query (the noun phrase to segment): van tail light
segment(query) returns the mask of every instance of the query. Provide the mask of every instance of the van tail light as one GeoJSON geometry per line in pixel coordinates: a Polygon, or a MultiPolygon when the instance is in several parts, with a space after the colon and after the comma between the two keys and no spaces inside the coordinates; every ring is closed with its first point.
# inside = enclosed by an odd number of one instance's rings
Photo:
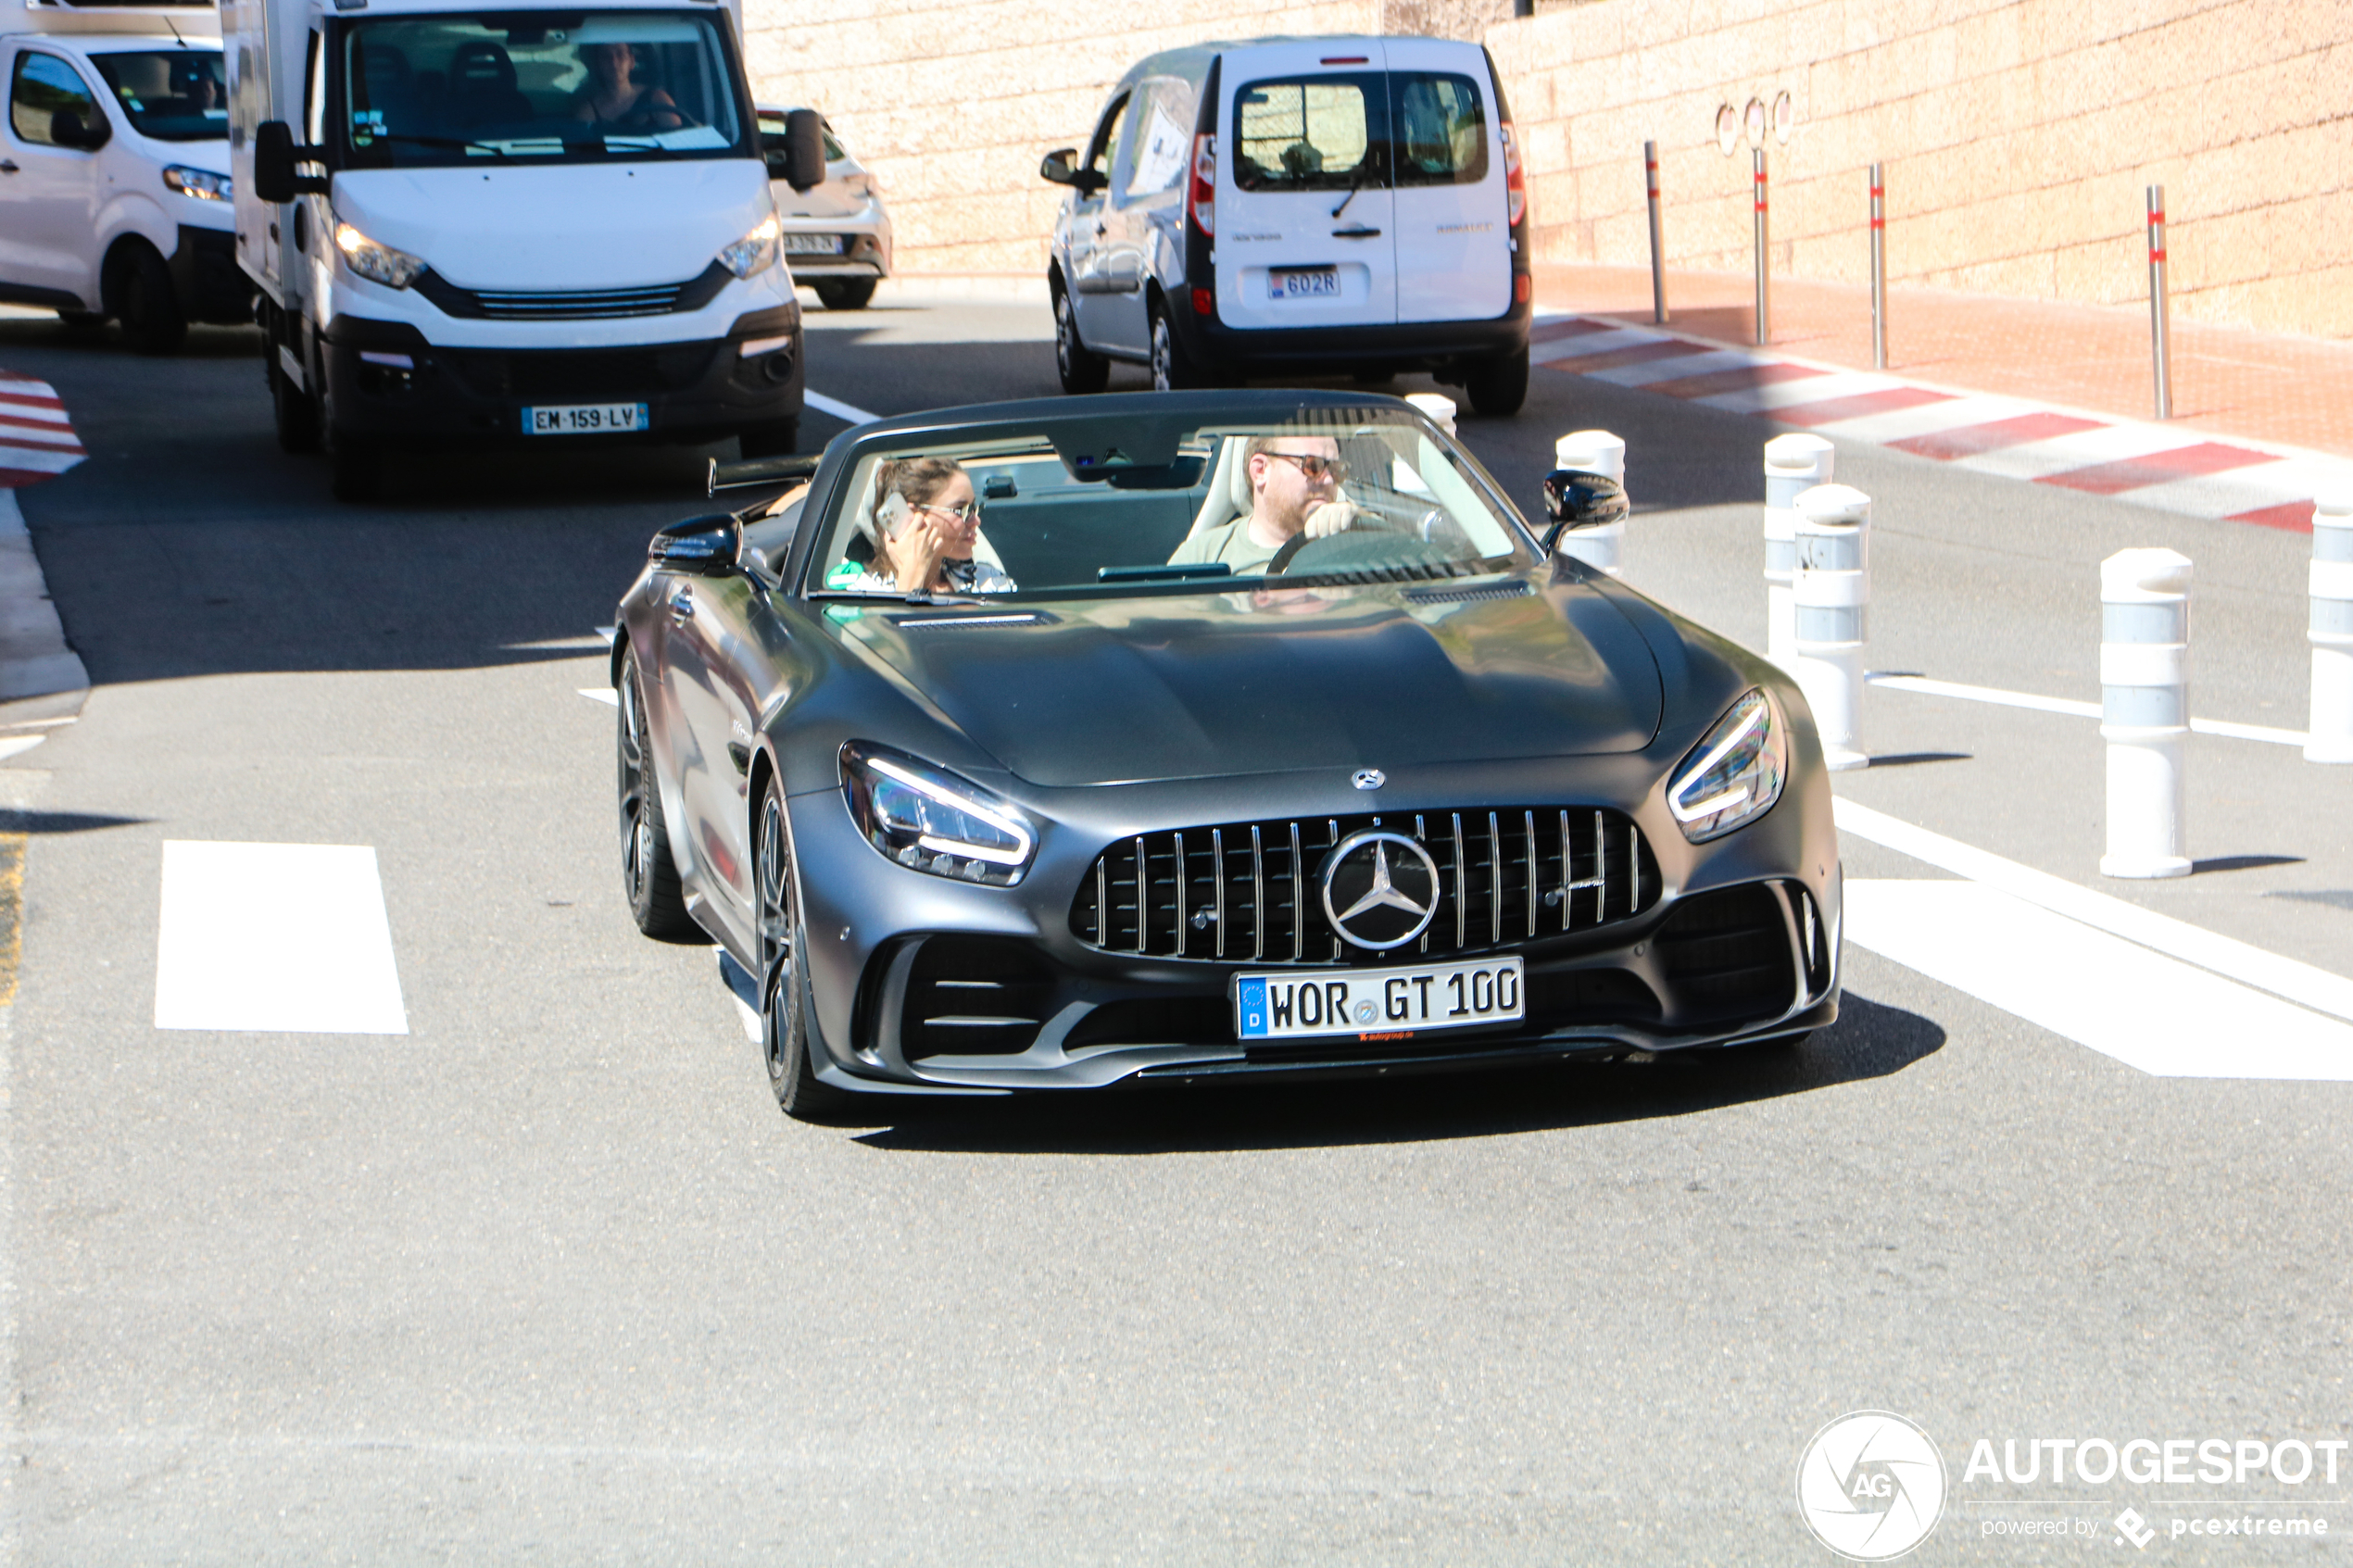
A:
{"type": "Polygon", "coordinates": [[[1214,296],[1213,291],[1207,288],[1195,287],[1191,291],[1191,306],[1195,314],[1206,318],[1215,316],[1214,296]]]}
{"type": "Polygon", "coordinates": [[[1527,216],[1528,203],[1521,157],[1515,128],[1508,120],[1500,127],[1507,193],[1508,227],[1518,228],[1527,216]]]}
{"type": "Polygon", "coordinates": [[[1187,208],[1189,221],[1205,235],[1214,236],[1214,198],[1215,139],[1214,134],[1202,133],[1196,136],[1191,169],[1188,189],[1187,208]]]}

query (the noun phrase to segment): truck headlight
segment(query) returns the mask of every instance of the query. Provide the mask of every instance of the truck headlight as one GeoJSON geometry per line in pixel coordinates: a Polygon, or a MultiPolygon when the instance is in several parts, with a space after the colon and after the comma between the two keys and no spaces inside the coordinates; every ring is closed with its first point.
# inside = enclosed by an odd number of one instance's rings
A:
{"type": "Polygon", "coordinates": [[[1788,769],[1784,726],[1775,705],[1762,689],[1752,689],[1735,702],[1679,765],[1667,791],[1669,809],[1689,841],[1698,844],[1728,834],[1769,809],[1779,798],[1788,769]]]}
{"type": "Polygon", "coordinates": [[[176,164],[163,169],[161,178],[167,188],[199,200],[226,202],[233,199],[233,190],[232,177],[176,164]]]}
{"type": "Polygon", "coordinates": [[[747,279],[774,264],[778,255],[778,241],[781,226],[777,215],[773,211],[739,240],[722,249],[718,254],[717,260],[738,279],[747,279]]]}
{"type": "Polygon", "coordinates": [[[970,782],[918,759],[853,742],[844,746],[841,756],[848,807],[870,844],[882,855],[911,870],[995,887],[1017,884],[1034,856],[1038,839],[1026,816],[1019,809],[970,782]]]}
{"type": "Polygon", "coordinates": [[[420,258],[372,240],[351,225],[338,220],[334,229],[334,243],[347,268],[357,275],[395,289],[406,289],[425,270],[426,264],[420,258]]]}

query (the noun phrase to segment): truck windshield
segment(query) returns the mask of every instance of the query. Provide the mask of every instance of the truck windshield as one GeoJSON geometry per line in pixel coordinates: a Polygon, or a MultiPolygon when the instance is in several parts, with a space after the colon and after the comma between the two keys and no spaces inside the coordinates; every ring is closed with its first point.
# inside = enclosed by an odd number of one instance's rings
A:
{"type": "Polygon", "coordinates": [[[342,37],[347,113],[342,128],[349,167],[445,165],[488,159],[615,159],[657,157],[711,157],[749,152],[733,69],[712,18],[675,12],[439,13],[347,23],[342,37]]]}
{"type": "Polygon", "coordinates": [[[92,60],[135,131],[141,135],[156,140],[178,142],[225,139],[227,132],[227,100],[220,51],[201,49],[147,50],[92,54],[92,60]]]}

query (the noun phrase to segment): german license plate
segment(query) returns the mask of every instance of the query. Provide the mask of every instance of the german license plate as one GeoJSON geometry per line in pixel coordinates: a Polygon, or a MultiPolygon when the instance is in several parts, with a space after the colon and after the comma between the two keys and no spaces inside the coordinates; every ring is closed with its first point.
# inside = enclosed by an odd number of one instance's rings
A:
{"type": "Polygon", "coordinates": [[[1316,297],[1337,297],[1340,292],[1336,267],[1271,270],[1269,274],[1271,296],[1276,299],[1289,299],[1316,297]]]}
{"type": "Polygon", "coordinates": [[[1409,968],[1239,975],[1236,983],[1237,1033],[1243,1042],[1351,1034],[1370,1040],[1400,1038],[1430,1031],[1525,1020],[1524,972],[1520,959],[1506,958],[1409,968]]]}
{"type": "Polygon", "coordinates": [[[787,232],[782,235],[782,248],[787,254],[839,255],[842,249],[842,236],[834,234],[800,233],[787,232]]]}
{"type": "Polygon", "coordinates": [[[645,403],[526,407],[522,411],[523,433],[535,435],[644,431],[649,428],[649,406],[645,403]]]}

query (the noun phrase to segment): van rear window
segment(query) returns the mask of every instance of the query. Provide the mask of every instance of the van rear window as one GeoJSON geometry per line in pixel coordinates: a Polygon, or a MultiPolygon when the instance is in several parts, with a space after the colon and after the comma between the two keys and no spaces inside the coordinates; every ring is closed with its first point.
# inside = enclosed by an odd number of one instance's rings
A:
{"type": "Polygon", "coordinates": [[[1488,164],[1488,133],[1478,91],[1472,80],[1462,75],[1397,71],[1390,76],[1390,133],[1395,183],[1402,186],[1479,183],[1486,178],[1488,164]]]}
{"type": "Polygon", "coordinates": [[[1357,76],[1325,75],[1301,80],[1258,82],[1242,87],[1236,95],[1236,182],[1241,190],[1257,192],[1345,190],[1357,183],[1380,183],[1378,134],[1383,81],[1379,72],[1357,76]]]}

